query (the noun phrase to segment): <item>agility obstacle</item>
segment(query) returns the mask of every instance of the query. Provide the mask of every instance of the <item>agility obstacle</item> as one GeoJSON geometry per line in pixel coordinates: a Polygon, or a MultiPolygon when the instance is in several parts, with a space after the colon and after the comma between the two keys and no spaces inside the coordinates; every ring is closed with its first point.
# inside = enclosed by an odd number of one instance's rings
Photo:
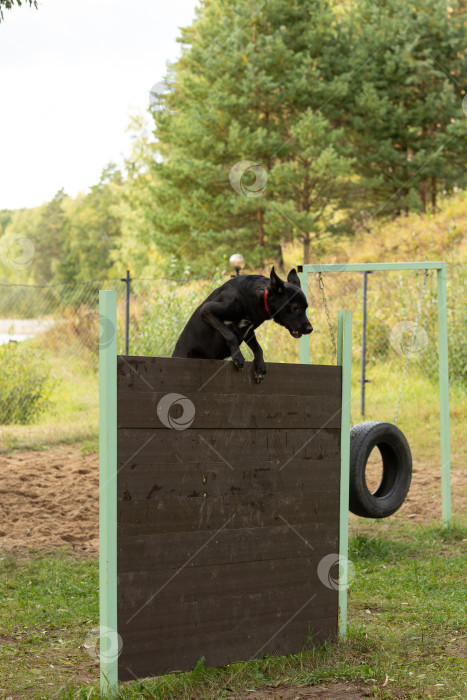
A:
{"type": "MultiPolygon", "coordinates": [[[[382,273],[394,271],[403,272],[407,271],[436,272],[437,298],[438,374],[439,379],[440,433],[440,447],[441,467],[440,471],[442,514],[442,522],[444,526],[451,527],[452,523],[450,431],[448,345],[447,310],[447,264],[443,261],[426,261],[422,262],[399,262],[365,263],[305,264],[297,267],[302,289],[308,299],[309,277],[321,274],[362,273],[382,273]]],[[[303,337],[299,339],[299,355],[301,363],[310,364],[310,346],[307,338],[303,337]]]]}
{"type": "Polygon", "coordinates": [[[351,336],[352,312],[338,312],[338,366],[297,365],[268,363],[266,381],[256,385],[250,363],[238,374],[229,361],[117,356],[116,333],[116,292],[100,291],[100,573],[101,693],[115,697],[120,681],[191,669],[202,656],[207,666],[218,666],[265,656],[300,652],[305,646],[347,634],[347,606],[351,336]]]}

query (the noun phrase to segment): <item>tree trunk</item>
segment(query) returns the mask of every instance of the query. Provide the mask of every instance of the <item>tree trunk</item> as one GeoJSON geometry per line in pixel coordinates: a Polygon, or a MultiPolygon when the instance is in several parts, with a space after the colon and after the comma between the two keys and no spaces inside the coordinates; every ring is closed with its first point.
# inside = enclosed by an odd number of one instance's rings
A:
{"type": "MultiPolygon", "coordinates": [[[[310,189],[308,173],[309,161],[304,160],[305,174],[303,188],[303,195],[301,208],[303,212],[309,213],[310,209],[310,189]]],[[[310,260],[310,236],[308,231],[303,233],[304,255],[304,264],[309,264],[310,260]]]]}
{"type": "Polygon", "coordinates": [[[303,240],[304,262],[304,264],[309,264],[310,262],[310,237],[308,232],[304,234],[303,240]]]}
{"type": "Polygon", "coordinates": [[[258,207],[257,210],[258,233],[258,243],[260,246],[264,246],[264,238],[263,221],[262,216],[263,212],[261,207],[258,207]]]}
{"type": "Polygon", "coordinates": [[[282,247],[280,243],[279,243],[277,247],[277,255],[278,269],[282,272],[284,272],[284,263],[282,247]]]}
{"type": "Polygon", "coordinates": [[[433,176],[431,179],[431,196],[432,212],[436,214],[437,208],[437,182],[436,177],[433,176]]]}
{"type": "Polygon", "coordinates": [[[426,180],[423,180],[420,186],[420,196],[422,204],[422,212],[426,214],[427,208],[427,194],[428,184],[426,180]]]}
{"type": "Polygon", "coordinates": [[[407,201],[408,191],[409,190],[405,188],[403,190],[404,200],[403,209],[403,213],[406,215],[404,216],[408,216],[409,212],[409,207],[407,201]]]}

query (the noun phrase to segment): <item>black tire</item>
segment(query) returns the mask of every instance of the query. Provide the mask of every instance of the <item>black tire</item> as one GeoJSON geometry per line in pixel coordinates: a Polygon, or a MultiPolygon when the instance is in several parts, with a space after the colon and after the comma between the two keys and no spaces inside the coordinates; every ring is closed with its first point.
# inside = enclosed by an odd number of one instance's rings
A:
{"type": "Polygon", "coordinates": [[[351,430],[350,441],[350,474],[349,505],[351,512],[361,517],[374,518],[382,518],[390,516],[399,509],[406,497],[410,487],[412,472],[412,460],[410,448],[406,439],[402,432],[393,424],[377,421],[367,421],[356,425],[351,430]],[[381,453],[383,468],[382,480],[373,494],[369,491],[366,481],[366,467],[369,456],[376,445],[381,453]]]}

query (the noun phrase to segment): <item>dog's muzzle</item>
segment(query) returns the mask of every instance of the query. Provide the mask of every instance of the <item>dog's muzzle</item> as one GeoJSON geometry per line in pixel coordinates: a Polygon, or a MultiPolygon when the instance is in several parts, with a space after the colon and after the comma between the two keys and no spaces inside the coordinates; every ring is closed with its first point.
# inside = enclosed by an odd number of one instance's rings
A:
{"type": "Polygon", "coordinates": [[[293,330],[289,328],[289,331],[293,337],[299,339],[302,335],[306,335],[311,333],[313,329],[311,325],[312,324],[308,324],[304,326],[299,330],[293,330]]]}

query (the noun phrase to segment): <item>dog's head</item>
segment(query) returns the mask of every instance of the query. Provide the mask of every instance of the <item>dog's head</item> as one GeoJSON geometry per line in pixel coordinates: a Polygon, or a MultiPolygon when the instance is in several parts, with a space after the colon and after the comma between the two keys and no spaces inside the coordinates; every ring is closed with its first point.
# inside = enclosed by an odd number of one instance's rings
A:
{"type": "Polygon", "coordinates": [[[267,303],[270,315],[275,322],[285,327],[294,338],[299,338],[304,334],[310,334],[313,330],[312,326],[307,317],[306,312],[308,305],[306,298],[301,289],[300,281],[295,269],[290,270],[287,278],[287,282],[282,281],[275,272],[274,267],[272,267],[270,277],[270,283],[268,287],[267,303]]]}

